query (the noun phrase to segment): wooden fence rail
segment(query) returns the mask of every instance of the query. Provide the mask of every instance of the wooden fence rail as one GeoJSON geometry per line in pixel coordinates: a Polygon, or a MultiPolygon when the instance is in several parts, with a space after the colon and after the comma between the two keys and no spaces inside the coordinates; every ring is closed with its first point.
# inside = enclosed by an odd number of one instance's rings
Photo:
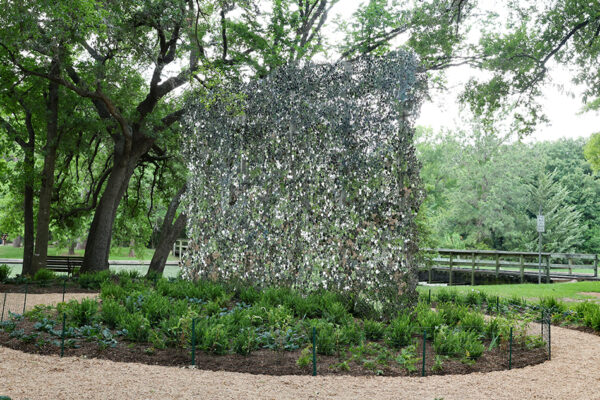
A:
{"type": "MultiPolygon", "coordinates": [[[[429,270],[429,281],[431,281],[432,268],[448,268],[448,281],[451,286],[453,282],[453,270],[458,269],[463,271],[470,269],[471,273],[471,284],[475,284],[475,273],[479,270],[494,271],[497,279],[501,273],[514,274],[518,271],[522,283],[526,273],[538,272],[539,266],[538,259],[540,254],[535,252],[519,252],[484,250],[425,249],[424,249],[426,263],[420,268],[429,270]]],[[[598,254],[541,253],[541,266],[546,282],[550,282],[550,276],[590,277],[598,277],[598,254]],[[565,273],[557,273],[560,269],[565,273]]]]}

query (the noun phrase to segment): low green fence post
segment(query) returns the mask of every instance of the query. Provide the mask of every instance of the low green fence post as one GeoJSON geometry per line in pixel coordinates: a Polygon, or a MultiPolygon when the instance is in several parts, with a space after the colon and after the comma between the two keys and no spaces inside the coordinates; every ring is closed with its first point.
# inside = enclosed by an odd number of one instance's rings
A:
{"type": "Polygon", "coordinates": [[[428,304],[431,304],[431,289],[429,289],[428,296],[428,304]]]}
{"type": "Polygon", "coordinates": [[[316,356],[316,327],[313,326],[312,331],[312,358],[313,368],[312,375],[315,376],[317,375],[316,356]]]}
{"type": "Polygon", "coordinates": [[[63,286],[62,299],[63,304],[65,300],[66,283],[67,278],[65,277],[63,280],[63,286]]]}
{"type": "Polygon", "coordinates": [[[425,376],[426,356],[426,343],[427,333],[427,329],[425,328],[423,332],[423,341],[422,346],[423,344],[422,355],[422,372],[421,376],[423,377],[425,376]]]}
{"type": "Polygon", "coordinates": [[[499,296],[497,296],[496,303],[496,307],[497,315],[499,315],[499,296]]]}
{"type": "Polygon", "coordinates": [[[512,356],[513,338],[513,327],[510,327],[510,331],[509,348],[509,371],[512,367],[512,356]]]}
{"type": "Polygon", "coordinates": [[[551,318],[548,318],[548,360],[551,360],[551,318]]]}
{"type": "Polygon", "coordinates": [[[195,367],[196,364],[195,359],[195,350],[196,346],[195,333],[195,319],[192,319],[192,332],[191,336],[192,344],[191,342],[192,347],[191,352],[192,362],[191,360],[191,365],[195,367]]]}
{"type": "Polygon", "coordinates": [[[4,313],[6,301],[7,296],[7,292],[4,293],[4,298],[2,310],[2,313],[0,317],[0,322],[4,321],[3,320],[4,313]]]}
{"type": "Polygon", "coordinates": [[[26,283],[25,291],[24,302],[22,315],[23,314],[24,316],[26,308],[26,303],[28,291],[28,283],[26,283]]]}
{"type": "Polygon", "coordinates": [[[60,357],[62,358],[64,354],[64,348],[65,336],[66,318],[66,313],[63,313],[62,329],[61,338],[61,348],[60,357]]]}

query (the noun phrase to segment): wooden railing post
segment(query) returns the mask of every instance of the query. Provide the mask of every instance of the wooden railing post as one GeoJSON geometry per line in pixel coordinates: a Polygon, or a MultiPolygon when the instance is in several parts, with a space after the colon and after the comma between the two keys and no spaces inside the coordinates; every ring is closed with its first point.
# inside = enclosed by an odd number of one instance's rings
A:
{"type": "Polygon", "coordinates": [[[546,283],[550,283],[550,255],[547,255],[546,258],[546,283]]]}
{"type": "Polygon", "coordinates": [[[595,254],[594,259],[594,277],[597,277],[598,275],[598,256],[599,255],[595,254]]]}
{"type": "Polygon", "coordinates": [[[475,252],[473,252],[471,253],[472,257],[472,262],[471,281],[471,285],[474,286],[475,284],[475,273],[476,259],[475,252]]]}
{"type": "Polygon", "coordinates": [[[449,286],[452,286],[453,282],[452,270],[453,268],[453,254],[450,254],[449,259],[449,286]]]}
{"type": "Polygon", "coordinates": [[[572,275],[573,259],[569,257],[568,259],[568,263],[569,267],[568,266],[569,271],[569,275],[572,275]]]}
{"type": "Polygon", "coordinates": [[[500,269],[499,255],[500,254],[496,253],[496,279],[500,278],[499,277],[499,267],[500,269]]]}
{"type": "Polygon", "coordinates": [[[522,255],[520,255],[520,283],[524,283],[524,256],[522,255]]]}

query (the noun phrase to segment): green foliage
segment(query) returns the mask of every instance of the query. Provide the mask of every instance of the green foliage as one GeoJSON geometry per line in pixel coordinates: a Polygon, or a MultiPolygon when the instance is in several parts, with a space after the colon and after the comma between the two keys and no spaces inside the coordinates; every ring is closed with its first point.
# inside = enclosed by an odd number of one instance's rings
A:
{"type": "Polygon", "coordinates": [[[410,343],[413,331],[413,328],[410,315],[406,314],[401,314],[392,320],[391,320],[385,332],[385,340],[388,345],[394,348],[402,348],[410,343]]]}
{"type": "Polygon", "coordinates": [[[600,251],[600,238],[596,221],[600,216],[600,205],[593,200],[600,192],[600,180],[595,176],[583,156],[583,139],[527,144],[519,142],[510,143],[480,120],[463,132],[451,132],[436,137],[421,128],[417,147],[424,166],[421,173],[428,195],[422,217],[425,231],[430,232],[428,239],[430,247],[524,251],[537,249],[537,236],[535,221],[540,205],[546,217],[546,232],[544,236],[544,250],[554,252],[585,252],[594,253],[600,251]]]}
{"type": "Polygon", "coordinates": [[[312,363],[312,344],[302,349],[301,353],[297,361],[296,360],[296,365],[301,368],[305,368],[309,367],[312,363]]]}
{"type": "Polygon", "coordinates": [[[396,358],[397,363],[404,367],[409,373],[417,371],[416,365],[419,360],[416,353],[416,345],[410,345],[403,348],[400,353],[396,358]]]}
{"type": "Polygon", "coordinates": [[[121,305],[119,301],[110,298],[103,300],[101,308],[100,317],[101,321],[112,329],[114,329],[120,323],[121,317],[127,313],[127,311],[124,306],[121,305]]]}
{"type": "Polygon", "coordinates": [[[470,332],[458,329],[452,329],[447,327],[443,327],[437,331],[434,340],[434,349],[437,354],[475,359],[480,357],[485,349],[476,332],[470,332]]]}
{"type": "Polygon", "coordinates": [[[335,333],[338,343],[344,345],[354,345],[358,344],[362,341],[363,337],[363,333],[359,325],[353,321],[341,327],[336,329],[335,333]]]}
{"type": "Polygon", "coordinates": [[[33,280],[40,283],[44,284],[56,278],[56,274],[52,271],[44,268],[40,268],[34,275],[33,280]]]}
{"type": "Polygon", "coordinates": [[[77,327],[94,323],[97,317],[99,304],[95,299],[82,299],[81,302],[74,300],[68,302],[65,307],[65,311],[67,314],[68,321],[77,327]]]}
{"type": "Polygon", "coordinates": [[[85,289],[100,289],[102,283],[106,281],[110,278],[110,271],[107,270],[98,272],[90,273],[85,273],[81,274],[78,278],[78,282],[81,287],[85,289]]]}
{"type": "Polygon", "coordinates": [[[0,282],[5,282],[8,278],[9,277],[11,272],[11,268],[8,265],[4,264],[2,265],[0,265],[0,282]]]}
{"type": "Polygon", "coordinates": [[[246,355],[257,348],[258,346],[256,335],[254,330],[250,328],[245,328],[240,330],[238,334],[234,337],[232,345],[233,351],[238,354],[242,355],[246,355]]]}
{"type": "Polygon", "coordinates": [[[119,320],[119,326],[125,333],[126,338],[134,342],[138,342],[143,343],[148,341],[150,332],[151,331],[149,322],[142,313],[136,312],[128,312],[123,314],[122,314],[119,320]]]}
{"type": "Polygon", "coordinates": [[[379,341],[383,338],[385,331],[385,327],[383,323],[376,321],[367,319],[363,321],[363,327],[366,339],[375,341],[379,341]]]}

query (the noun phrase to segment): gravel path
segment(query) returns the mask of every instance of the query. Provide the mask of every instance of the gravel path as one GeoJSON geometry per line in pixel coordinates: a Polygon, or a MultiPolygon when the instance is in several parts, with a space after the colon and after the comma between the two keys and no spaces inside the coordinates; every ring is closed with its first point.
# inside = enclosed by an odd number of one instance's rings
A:
{"type": "Polygon", "coordinates": [[[552,327],[553,360],[539,365],[508,371],[500,371],[482,374],[437,376],[421,378],[359,377],[261,376],[227,372],[214,372],[179,368],[120,363],[103,360],[32,355],[0,347],[0,395],[6,395],[14,399],[264,399],[445,399],[586,399],[600,399],[600,337],[568,329],[552,327]]]}

